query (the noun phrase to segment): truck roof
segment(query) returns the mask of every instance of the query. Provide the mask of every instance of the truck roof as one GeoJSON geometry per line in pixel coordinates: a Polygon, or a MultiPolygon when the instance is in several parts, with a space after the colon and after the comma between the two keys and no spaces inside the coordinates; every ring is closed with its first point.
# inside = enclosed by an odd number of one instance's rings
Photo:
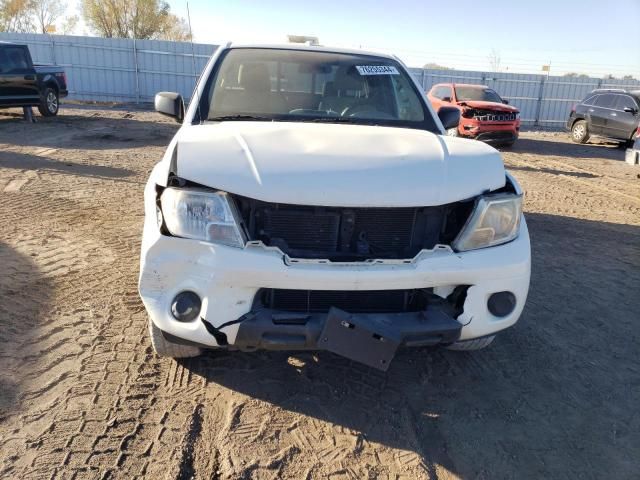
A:
{"type": "Polygon", "coordinates": [[[360,55],[365,55],[376,56],[388,59],[397,60],[399,59],[394,55],[389,54],[376,51],[370,51],[358,49],[350,49],[346,48],[317,45],[311,45],[299,43],[273,44],[246,44],[229,42],[225,47],[228,48],[254,48],[275,49],[300,50],[314,52],[336,53],[360,55]]]}

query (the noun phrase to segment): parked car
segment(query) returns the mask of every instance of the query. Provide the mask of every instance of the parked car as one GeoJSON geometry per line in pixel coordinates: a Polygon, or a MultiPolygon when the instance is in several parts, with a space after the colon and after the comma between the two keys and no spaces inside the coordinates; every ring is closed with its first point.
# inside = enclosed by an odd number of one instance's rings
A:
{"type": "Polygon", "coordinates": [[[66,76],[62,68],[54,66],[37,65],[33,64],[28,46],[5,42],[0,42],[0,108],[27,107],[37,106],[40,113],[44,116],[56,116],[59,109],[59,99],[68,95],[66,76]]]}
{"type": "Polygon", "coordinates": [[[153,347],[160,356],[191,357],[210,347],[237,350],[272,349],[324,349],[384,370],[400,346],[444,345],[461,351],[486,347],[498,332],[516,323],[527,298],[530,274],[530,243],[522,211],[522,191],[515,179],[505,171],[500,153],[488,145],[444,135],[459,122],[458,108],[441,107],[437,117],[411,74],[395,57],[345,50],[292,44],[280,47],[228,46],[218,49],[205,68],[186,114],[180,94],[163,92],[155,95],[156,110],[183,122],[161,161],[154,168],[145,189],[145,219],[141,253],[139,292],[150,317],[149,328],[153,347]]]}
{"type": "Polygon", "coordinates": [[[566,126],[571,133],[572,141],[579,143],[585,143],[593,136],[620,142],[624,146],[633,144],[640,121],[639,109],[640,103],[640,90],[612,89],[596,89],[586,96],[584,100],[572,108],[566,126]]]}
{"type": "Polygon", "coordinates": [[[461,120],[458,126],[447,130],[447,135],[466,137],[506,146],[512,145],[518,138],[520,127],[520,114],[517,108],[509,105],[495,90],[483,85],[447,83],[433,85],[427,95],[432,105],[436,111],[443,106],[454,106],[461,111],[461,120]]]}

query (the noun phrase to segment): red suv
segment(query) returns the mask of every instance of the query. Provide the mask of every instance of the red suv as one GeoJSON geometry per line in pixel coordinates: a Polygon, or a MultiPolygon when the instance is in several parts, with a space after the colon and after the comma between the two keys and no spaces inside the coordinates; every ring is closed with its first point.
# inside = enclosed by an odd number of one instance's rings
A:
{"type": "Polygon", "coordinates": [[[461,118],[458,126],[447,130],[447,135],[467,137],[506,146],[512,145],[518,137],[520,128],[520,117],[518,108],[508,105],[507,101],[502,99],[494,90],[486,86],[480,85],[445,83],[433,85],[427,95],[436,112],[443,106],[455,106],[461,110],[461,118]]]}

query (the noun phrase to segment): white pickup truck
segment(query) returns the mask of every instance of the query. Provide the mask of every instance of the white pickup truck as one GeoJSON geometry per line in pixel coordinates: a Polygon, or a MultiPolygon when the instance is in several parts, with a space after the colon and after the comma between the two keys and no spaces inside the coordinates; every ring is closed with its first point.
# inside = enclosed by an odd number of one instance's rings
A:
{"type": "Polygon", "coordinates": [[[398,348],[440,345],[461,351],[486,347],[498,332],[517,322],[527,298],[530,275],[530,242],[522,210],[522,191],[513,177],[506,173],[499,152],[484,143],[443,135],[459,121],[459,110],[442,107],[437,116],[405,66],[394,56],[314,46],[242,46],[230,44],[217,50],[204,70],[187,111],[179,94],[162,92],[155,99],[156,110],[183,122],[161,161],[155,166],[145,190],[145,214],[139,291],[148,313],[153,348],[161,356],[184,357],[199,355],[203,349],[256,350],[323,349],[386,371],[398,348]]]}

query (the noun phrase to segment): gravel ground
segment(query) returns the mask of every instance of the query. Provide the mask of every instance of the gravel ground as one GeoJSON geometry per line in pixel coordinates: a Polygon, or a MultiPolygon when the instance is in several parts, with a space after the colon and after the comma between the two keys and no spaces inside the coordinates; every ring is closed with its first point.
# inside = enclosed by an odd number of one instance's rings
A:
{"type": "Polygon", "coordinates": [[[507,166],[524,187],[533,254],[531,294],[522,319],[486,350],[470,354],[436,349],[402,351],[385,374],[326,353],[213,353],[184,362],[155,358],[146,333],[146,315],[136,291],[144,182],[177,127],[152,112],[66,107],[58,118],[25,125],[13,111],[0,113],[0,437],[0,478],[162,478],[411,479],[434,478],[639,478],[640,450],[640,169],[622,163],[624,152],[610,145],[572,145],[564,133],[527,133],[504,155],[507,166]]]}

